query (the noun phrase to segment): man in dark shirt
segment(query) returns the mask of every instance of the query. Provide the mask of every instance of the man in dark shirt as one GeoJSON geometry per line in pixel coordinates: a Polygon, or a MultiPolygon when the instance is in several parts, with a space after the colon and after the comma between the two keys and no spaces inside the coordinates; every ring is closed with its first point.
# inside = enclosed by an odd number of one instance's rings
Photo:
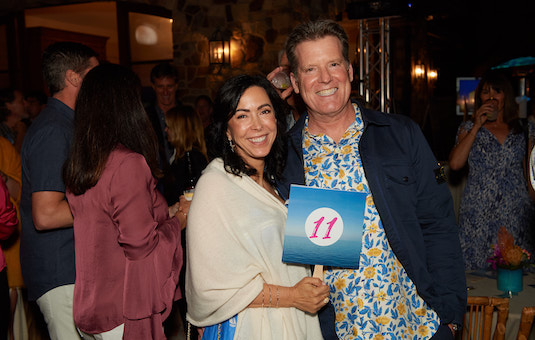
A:
{"type": "Polygon", "coordinates": [[[95,52],[88,47],[81,44],[68,42],[59,42],[48,47],[43,54],[43,74],[51,94],[46,107],[31,125],[24,140],[21,153],[22,173],[21,217],[22,231],[20,254],[23,277],[28,290],[29,300],[36,300],[47,324],[51,339],[81,339],[73,322],[72,306],[75,275],[74,236],[72,227],[73,219],[65,195],[65,186],[62,179],[62,167],[70,148],[76,99],[84,77],[89,70],[99,64],[95,52]]]}
{"type": "Polygon", "coordinates": [[[173,152],[173,149],[167,140],[167,136],[165,132],[165,115],[169,109],[175,107],[178,103],[176,97],[178,74],[176,69],[168,63],[160,63],[153,68],[151,72],[151,81],[154,92],[155,90],[156,99],[154,103],[146,108],[147,113],[152,123],[157,136],[160,148],[160,155],[162,164],[168,164],[173,152]]]}

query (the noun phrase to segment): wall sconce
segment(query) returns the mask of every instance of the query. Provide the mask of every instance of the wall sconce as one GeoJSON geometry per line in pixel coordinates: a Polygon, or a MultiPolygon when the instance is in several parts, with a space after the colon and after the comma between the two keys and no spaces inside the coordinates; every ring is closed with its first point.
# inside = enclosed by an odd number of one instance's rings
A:
{"type": "Polygon", "coordinates": [[[221,66],[230,64],[230,41],[223,38],[223,34],[218,28],[214,33],[209,41],[209,61],[210,65],[217,65],[221,66]]]}
{"type": "Polygon", "coordinates": [[[429,69],[427,74],[429,82],[430,81],[436,81],[438,77],[438,71],[434,69],[429,69]]]}
{"type": "Polygon", "coordinates": [[[414,67],[414,75],[416,79],[421,79],[425,78],[425,66],[422,64],[416,64],[414,67]]]}

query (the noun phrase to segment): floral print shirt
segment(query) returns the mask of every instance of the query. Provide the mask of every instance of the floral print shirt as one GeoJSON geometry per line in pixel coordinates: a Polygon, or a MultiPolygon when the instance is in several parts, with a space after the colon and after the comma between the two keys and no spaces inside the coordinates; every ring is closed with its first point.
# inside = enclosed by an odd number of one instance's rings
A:
{"type": "Polygon", "coordinates": [[[349,127],[339,142],[335,143],[331,138],[323,134],[313,135],[308,131],[308,116],[303,131],[303,150],[306,186],[321,187],[342,190],[351,190],[367,193],[363,232],[362,247],[358,269],[326,268],[324,279],[331,289],[330,299],[336,311],[336,331],[339,339],[430,339],[438,328],[440,323],[438,316],[423,300],[417,293],[415,286],[396,257],[389,244],[365,176],[358,148],[364,126],[358,106],[354,105],[357,119],[349,127]]]}

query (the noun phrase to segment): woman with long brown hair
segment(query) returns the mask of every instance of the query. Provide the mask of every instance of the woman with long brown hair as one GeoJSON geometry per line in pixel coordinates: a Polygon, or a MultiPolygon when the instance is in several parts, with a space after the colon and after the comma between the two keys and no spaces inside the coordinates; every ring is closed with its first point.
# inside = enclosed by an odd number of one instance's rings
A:
{"type": "Polygon", "coordinates": [[[140,82],[133,72],[119,65],[105,64],[93,68],[85,77],[78,97],[75,111],[73,144],[64,168],[64,178],[67,190],[66,194],[74,219],[76,274],[73,304],[74,322],[85,338],[106,339],[165,339],[161,323],[170,312],[173,299],[180,298],[180,292],[177,288],[178,278],[182,263],[181,228],[185,226],[188,203],[183,200],[180,204],[169,207],[163,197],[156,189],[156,177],[160,176],[157,159],[157,141],[140,99],[140,82]]]}
{"type": "Polygon", "coordinates": [[[497,233],[500,226],[505,226],[512,234],[521,247],[531,252],[534,250],[533,229],[535,218],[535,207],[529,196],[523,165],[527,151],[527,141],[534,132],[533,125],[523,126],[518,116],[518,106],[515,102],[512,86],[506,77],[499,73],[490,73],[481,79],[475,93],[475,111],[471,120],[462,123],[458,129],[457,142],[450,155],[450,168],[456,171],[469,164],[468,178],[461,202],[459,217],[461,246],[464,254],[466,269],[484,269],[488,266],[487,259],[492,253],[491,245],[496,243],[497,233]]]}

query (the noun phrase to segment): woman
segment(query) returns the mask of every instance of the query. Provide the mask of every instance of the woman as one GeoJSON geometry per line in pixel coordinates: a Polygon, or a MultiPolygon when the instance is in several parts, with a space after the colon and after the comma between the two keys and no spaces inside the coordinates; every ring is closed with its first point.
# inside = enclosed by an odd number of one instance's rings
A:
{"type": "MultiPolygon", "coordinates": [[[[8,189],[5,183],[6,176],[1,173],[0,182],[0,240],[6,240],[16,229],[18,223],[16,211],[10,200],[8,189]]],[[[0,250],[0,340],[6,340],[11,319],[10,299],[6,263],[1,247],[0,250]]]]}
{"type": "Polygon", "coordinates": [[[222,330],[226,333],[227,326],[232,325],[230,333],[235,332],[230,338],[240,339],[321,339],[321,333],[315,313],[328,302],[329,288],[319,279],[310,277],[308,266],[283,264],[281,260],[283,233],[287,210],[273,186],[275,179],[282,174],[285,156],[285,144],[281,134],[286,130],[284,120],[286,107],[276,91],[264,77],[242,75],[230,79],[221,88],[215,102],[213,123],[210,134],[212,151],[216,157],[205,170],[198,183],[189,216],[187,238],[186,294],[188,301],[188,320],[196,326],[206,327],[203,339],[222,330]]]}
{"type": "Polygon", "coordinates": [[[202,122],[199,116],[191,106],[174,107],[168,111],[165,118],[168,140],[173,147],[174,151],[171,161],[170,169],[172,178],[171,193],[167,199],[169,203],[174,203],[177,199],[187,188],[194,187],[202,172],[207,164],[206,146],[204,138],[204,132],[202,122]]]}
{"type": "Polygon", "coordinates": [[[140,99],[140,82],[132,71],[118,65],[104,64],[93,69],[86,75],[78,96],[75,112],[73,145],[64,169],[64,176],[69,204],[74,218],[76,269],[73,310],[75,324],[85,337],[99,339],[165,339],[161,323],[169,313],[173,299],[180,298],[180,292],[177,288],[178,276],[182,263],[182,250],[180,244],[181,226],[185,226],[186,202],[182,199],[180,205],[168,207],[166,201],[157,191],[155,177],[159,176],[156,139],[140,99]],[[183,212],[175,215],[180,208],[183,212]]]}
{"type": "Polygon", "coordinates": [[[25,111],[23,95],[21,91],[10,89],[0,91],[0,135],[7,139],[15,146],[16,150],[20,153],[23,141],[27,128],[26,124],[21,120],[27,116],[25,111]]]}
{"type": "MultiPolygon", "coordinates": [[[[170,173],[167,177],[166,194],[167,203],[171,204],[177,201],[178,197],[184,193],[186,199],[188,199],[186,190],[193,194],[196,183],[207,164],[206,147],[204,137],[204,131],[201,119],[200,117],[191,106],[182,106],[170,109],[165,115],[166,129],[168,140],[174,149],[173,155],[171,158],[170,173]]],[[[183,324],[186,324],[186,314],[187,308],[185,299],[181,299],[177,304],[183,324]]],[[[184,295],[185,277],[185,265],[180,272],[179,284],[184,295]]],[[[182,232],[182,243],[184,262],[186,254],[185,228],[182,232]]],[[[195,334],[195,328],[192,333],[195,334]]]]}
{"type": "MultiPolygon", "coordinates": [[[[475,93],[475,112],[471,121],[464,122],[460,125],[457,136],[457,143],[451,152],[449,161],[451,169],[459,170],[468,162],[469,172],[460,207],[459,216],[461,245],[463,249],[466,269],[484,269],[488,266],[487,259],[492,253],[491,245],[496,243],[497,233],[500,226],[506,226],[520,246],[531,252],[534,250],[533,243],[534,206],[529,196],[524,172],[523,163],[526,158],[528,133],[527,126],[523,127],[517,113],[518,108],[515,102],[511,85],[503,75],[491,72],[480,81],[475,93]]],[[[529,124],[530,135],[533,135],[533,125],[529,124]]]]}
{"type": "MultiPolygon", "coordinates": [[[[7,240],[3,241],[2,245],[7,267],[7,275],[10,291],[11,315],[10,331],[12,332],[15,312],[18,302],[22,304],[22,289],[24,285],[21,271],[20,258],[20,223],[17,223],[16,229],[7,240]]],[[[11,202],[14,206],[18,214],[20,200],[21,186],[21,163],[20,156],[13,145],[5,138],[0,136],[0,175],[4,180],[8,190],[11,202]]]]}

